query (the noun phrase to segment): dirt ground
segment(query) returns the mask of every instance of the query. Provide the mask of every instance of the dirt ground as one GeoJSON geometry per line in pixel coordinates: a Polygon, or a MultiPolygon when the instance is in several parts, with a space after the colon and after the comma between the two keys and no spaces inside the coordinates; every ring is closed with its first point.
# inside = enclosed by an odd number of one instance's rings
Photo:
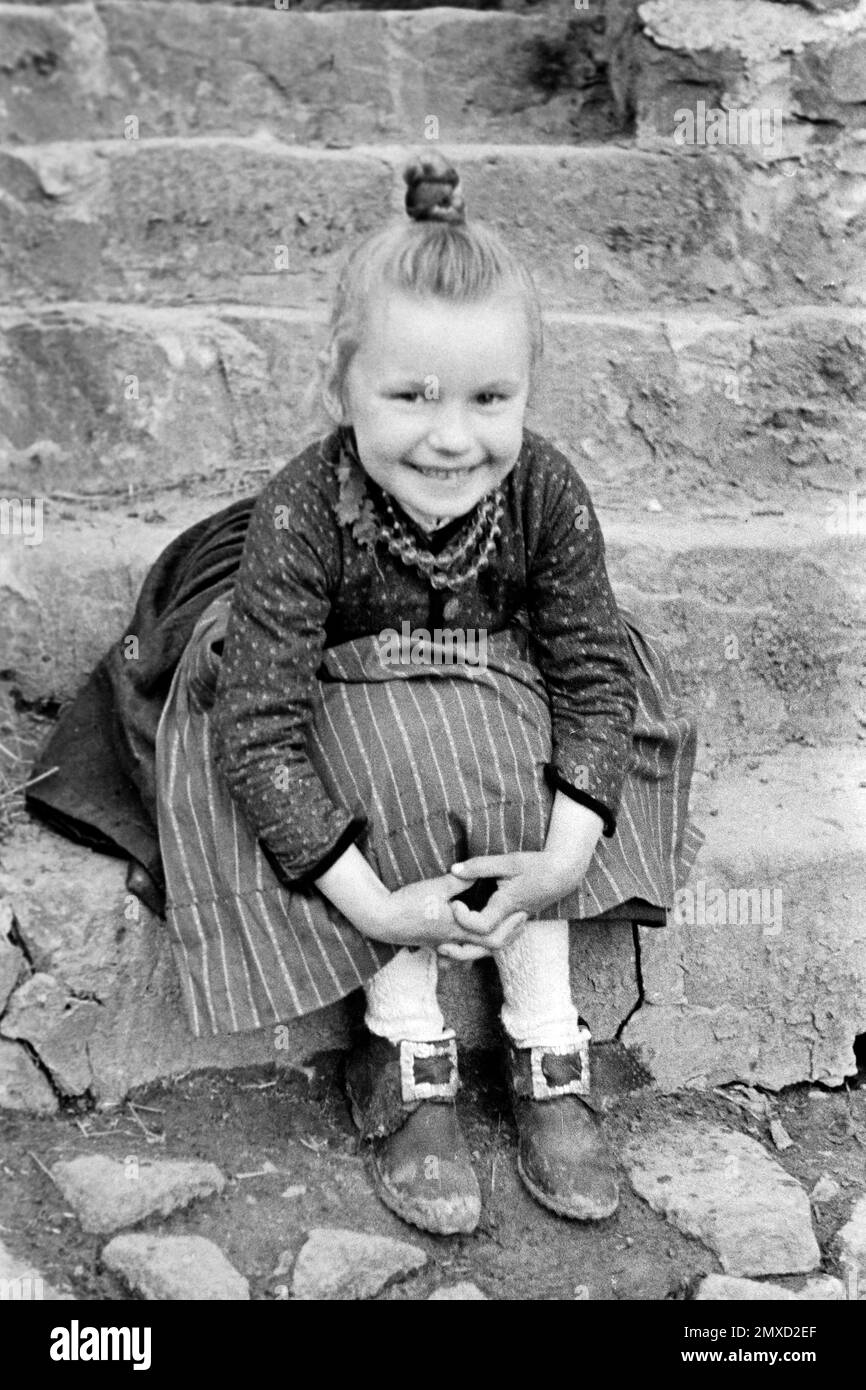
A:
{"type": "MultiPolygon", "coordinates": [[[[688,1299],[699,1276],[719,1268],[714,1256],[699,1243],[680,1234],[636,1197],[624,1178],[620,1209],[610,1220],[590,1226],[564,1221],[538,1207],[521,1186],[515,1170],[515,1135],[495,1055],[467,1056],[460,1106],[486,1204],[481,1227],[470,1237],[439,1238],[406,1227],[374,1197],[341,1089],[342,1057],[329,1052],[303,1070],[249,1069],[228,1074],[203,1072],[140,1089],[115,1111],[69,1111],[50,1119],[0,1112],[0,1237],[12,1251],[27,1256],[51,1282],[84,1300],[127,1299],[129,1294],[99,1263],[105,1238],[83,1233],[41,1165],[90,1152],[126,1159],[195,1157],[215,1162],[229,1179],[224,1193],[164,1218],[150,1218],[141,1227],[155,1232],[200,1234],[214,1240],[250,1282],[253,1299],[287,1298],[292,1262],[311,1227],[338,1226],[414,1240],[429,1253],[426,1270],[386,1290],[382,1299],[423,1299],[439,1284],[472,1280],[491,1300],[688,1299]]],[[[794,1144],[780,1153],[774,1149],[767,1123],[733,1102],[737,1092],[687,1092],[667,1098],[646,1090],[620,1100],[609,1108],[605,1121],[615,1151],[631,1131],[679,1116],[710,1119],[758,1139],[809,1191],[823,1173],[840,1183],[840,1196],[812,1211],[826,1272],[841,1273],[828,1252],[830,1240],[866,1187],[866,1071],[843,1092],[798,1086],[771,1100],[794,1144]]]]}

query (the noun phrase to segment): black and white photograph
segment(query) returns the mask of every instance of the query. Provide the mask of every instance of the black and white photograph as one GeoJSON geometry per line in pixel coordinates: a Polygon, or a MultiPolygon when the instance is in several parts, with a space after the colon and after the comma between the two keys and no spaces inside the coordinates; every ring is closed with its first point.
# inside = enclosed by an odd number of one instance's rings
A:
{"type": "Polygon", "coordinates": [[[0,0],[0,1302],[37,1321],[27,1366],[52,1378],[115,1362],[113,1372],[196,1370],[195,1339],[295,1336],[298,1312],[207,1311],[201,1303],[515,1301],[645,1305],[629,1338],[613,1307],[574,1316],[660,1375],[690,1362],[832,1365],[866,1298],[866,482],[866,0],[404,0],[0,0]]]}

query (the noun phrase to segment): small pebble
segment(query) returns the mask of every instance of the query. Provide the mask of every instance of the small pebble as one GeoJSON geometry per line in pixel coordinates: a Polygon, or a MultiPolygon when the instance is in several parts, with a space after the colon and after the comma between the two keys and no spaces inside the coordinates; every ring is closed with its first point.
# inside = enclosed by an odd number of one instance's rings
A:
{"type": "Polygon", "coordinates": [[[769,1127],[772,1140],[775,1146],[778,1150],[783,1151],[792,1146],[794,1142],[789,1135],[781,1122],[777,1118],[772,1118],[769,1123],[769,1127]]]}
{"type": "Polygon", "coordinates": [[[810,1198],[814,1203],[819,1203],[831,1201],[840,1194],[841,1190],[839,1183],[826,1174],[822,1174],[814,1186],[810,1194],[810,1198]]]}

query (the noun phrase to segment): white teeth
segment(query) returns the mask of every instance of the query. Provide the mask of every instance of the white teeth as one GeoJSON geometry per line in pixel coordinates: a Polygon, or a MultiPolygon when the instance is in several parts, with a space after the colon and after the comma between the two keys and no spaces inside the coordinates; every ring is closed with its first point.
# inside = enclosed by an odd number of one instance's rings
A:
{"type": "Polygon", "coordinates": [[[413,464],[412,467],[424,476],[432,478],[445,480],[470,473],[475,471],[476,465],[470,468],[450,469],[424,468],[413,464]]]}

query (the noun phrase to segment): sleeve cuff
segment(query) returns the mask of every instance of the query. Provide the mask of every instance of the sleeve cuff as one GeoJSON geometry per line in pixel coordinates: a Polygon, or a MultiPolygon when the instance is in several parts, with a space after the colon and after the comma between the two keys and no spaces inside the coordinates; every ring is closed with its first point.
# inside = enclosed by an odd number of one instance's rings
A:
{"type": "Polygon", "coordinates": [[[596,813],[603,820],[603,835],[608,838],[612,837],[616,829],[616,818],[609,806],[582,790],[575,787],[564,779],[555,767],[548,764],[545,768],[545,776],[548,783],[554,790],[562,792],[573,800],[596,813]]]}
{"type": "Polygon", "coordinates": [[[354,817],[346,826],[336,841],[330,848],[312,867],[295,877],[291,877],[280,863],[276,855],[263,841],[259,842],[263,853],[277,876],[285,887],[294,890],[307,890],[315,887],[315,880],[336,862],[350,845],[355,842],[366,828],[366,819],[354,817]]]}

